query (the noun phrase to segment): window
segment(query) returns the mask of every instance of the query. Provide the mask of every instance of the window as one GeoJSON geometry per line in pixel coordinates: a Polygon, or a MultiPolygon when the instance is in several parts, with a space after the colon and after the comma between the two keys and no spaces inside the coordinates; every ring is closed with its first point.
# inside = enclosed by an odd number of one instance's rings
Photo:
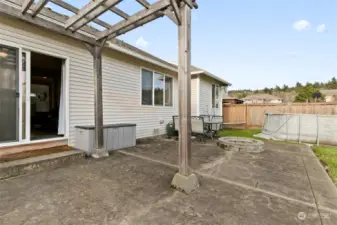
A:
{"type": "Polygon", "coordinates": [[[219,91],[219,86],[212,84],[212,108],[218,108],[219,106],[218,101],[219,103],[219,95],[220,89],[219,91]]]}
{"type": "Polygon", "coordinates": [[[167,77],[166,75],[165,80],[165,106],[172,106],[173,104],[172,98],[173,88],[173,79],[171,77],[167,77]]]}
{"type": "Polygon", "coordinates": [[[142,70],[142,105],[152,105],[153,103],[153,75],[151,71],[146,70],[142,70]]]}
{"type": "Polygon", "coordinates": [[[142,105],[161,106],[172,106],[173,104],[172,98],[173,92],[173,80],[171,77],[161,74],[144,69],[142,69],[142,105]]]}
{"type": "Polygon", "coordinates": [[[163,106],[164,100],[164,75],[159,74],[155,73],[154,76],[154,96],[155,102],[153,103],[157,106],[163,106]]]}

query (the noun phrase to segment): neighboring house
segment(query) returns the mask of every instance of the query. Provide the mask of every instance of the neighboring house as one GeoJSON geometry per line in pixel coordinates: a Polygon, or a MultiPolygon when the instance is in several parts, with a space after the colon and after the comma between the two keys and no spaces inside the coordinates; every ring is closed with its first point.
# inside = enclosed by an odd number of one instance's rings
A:
{"type": "Polygon", "coordinates": [[[251,95],[246,97],[242,99],[240,99],[244,101],[244,104],[279,104],[283,102],[283,99],[279,97],[268,94],[257,94],[255,95],[251,95]]]}
{"type": "Polygon", "coordinates": [[[223,96],[222,101],[223,104],[243,104],[244,101],[236,98],[234,97],[228,96],[227,94],[223,96]]]}
{"type": "Polygon", "coordinates": [[[328,90],[320,90],[320,91],[324,96],[325,94],[325,101],[328,102],[337,102],[337,89],[330,89],[328,90]]]}
{"type": "Polygon", "coordinates": [[[224,80],[214,75],[209,72],[196,67],[192,66],[191,71],[192,80],[191,81],[191,112],[192,116],[207,115],[222,115],[222,97],[223,93],[227,93],[227,87],[231,85],[231,84],[224,80]]]}
{"type": "MultiPolygon", "coordinates": [[[[93,59],[83,43],[69,37],[11,18],[0,15],[0,147],[4,147],[40,143],[52,143],[56,145],[67,144],[75,147],[75,125],[94,125],[94,92],[93,59]]],[[[178,91],[177,66],[160,59],[121,41],[115,39],[107,43],[109,47],[104,48],[102,65],[103,75],[103,102],[104,124],[117,123],[137,123],[136,138],[148,137],[165,133],[166,124],[172,120],[172,116],[178,114],[178,91]]],[[[230,84],[204,70],[192,68],[192,115],[205,114],[212,114],[221,115],[221,88],[230,84]]]]}

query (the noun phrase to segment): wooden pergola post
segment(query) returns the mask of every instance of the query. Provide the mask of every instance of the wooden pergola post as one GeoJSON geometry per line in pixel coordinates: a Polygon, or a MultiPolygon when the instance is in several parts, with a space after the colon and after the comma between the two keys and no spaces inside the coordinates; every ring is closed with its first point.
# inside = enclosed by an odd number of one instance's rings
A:
{"type": "Polygon", "coordinates": [[[95,133],[95,148],[92,157],[97,158],[105,157],[109,155],[107,150],[104,147],[104,143],[103,120],[103,99],[102,76],[102,52],[106,39],[98,45],[91,45],[85,44],[93,57],[93,61],[94,87],[94,105],[95,111],[94,109],[95,133]]]}
{"type": "Polygon", "coordinates": [[[190,164],[191,158],[191,75],[190,71],[191,63],[191,8],[186,4],[182,2],[178,13],[181,20],[178,26],[178,35],[179,54],[178,71],[179,93],[179,172],[174,177],[172,181],[173,186],[187,193],[189,193],[198,187],[199,185],[196,175],[191,172],[190,164]]]}

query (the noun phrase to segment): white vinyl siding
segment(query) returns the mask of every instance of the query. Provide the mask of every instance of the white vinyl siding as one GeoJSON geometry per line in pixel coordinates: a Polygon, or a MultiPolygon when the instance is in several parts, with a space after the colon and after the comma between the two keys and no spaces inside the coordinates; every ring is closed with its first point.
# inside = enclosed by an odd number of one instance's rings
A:
{"type": "Polygon", "coordinates": [[[178,85],[176,77],[173,78],[173,107],[143,106],[139,102],[141,98],[141,68],[138,66],[119,61],[110,57],[103,57],[103,91],[104,113],[104,123],[137,123],[137,138],[148,137],[155,135],[166,133],[166,124],[172,120],[172,116],[178,114],[177,106],[178,100],[175,87],[178,85]]]}
{"type": "MultiPolygon", "coordinates": [[[[217,101],[219,107],[217,108],[212,108],[212,84],[221,85],[216,81],[210,78],[204,76],[200,76],[200,94],[199,92],[200,98],[200,109],[199,111],[201,115],[222,115],[222,106],[221,101],[223,100],[219,97],[217,101]]],[[[219,96],[222,96],[221,90],[219,87],[219,96]]]]}
{"type": "Polygon", "coordinates": [[[198,101],[197,92],[199,87],[198,86],[198,77],[191,79],[191,115],[194,116],[199,116],[198,113],[198,101]]]}
{"type": "MultiPolygon", "coordinates": [[[[93,67],[93,61],[92,57],[82,42],[71,39],[28,24],[17,20],[10,19],[0,16],[0,40],[11,42],[24,47],[32,51],[48,53],[69,58],[69,136],[69,145],[74,146],[75,142],[75,125],[90,125],[94,124],[94,90],[93,67]]],[[[103,62],[103,93],[104,115],[104,123],[137,123],[137,138],[146,137],[165,133],[165,127],[168,122],[172,120],[172,115],[178,114],[177,105],[178,101],[175,87],[177,87],[177,82],[176,75],[173,79],[173,107],[156,107],[142,106],[139,104],[141,91],[140,66],[131,64],[108,57],[104,53],[103,62]]]]}

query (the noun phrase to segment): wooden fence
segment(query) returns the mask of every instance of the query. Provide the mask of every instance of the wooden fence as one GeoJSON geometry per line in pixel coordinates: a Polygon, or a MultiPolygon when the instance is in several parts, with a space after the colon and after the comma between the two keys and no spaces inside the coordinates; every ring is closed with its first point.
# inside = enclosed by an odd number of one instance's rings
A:
{"type": "Polygon", "coordinates": [[[283,113],[306,114],[334,115],[337,115],[337,103],[294,103],[290,104],[223,104],[223,113],[224,123],[237,123],[244,122],[246,127],[251,127],[262,128],[264,123],[266,113],[283,113]]]}

